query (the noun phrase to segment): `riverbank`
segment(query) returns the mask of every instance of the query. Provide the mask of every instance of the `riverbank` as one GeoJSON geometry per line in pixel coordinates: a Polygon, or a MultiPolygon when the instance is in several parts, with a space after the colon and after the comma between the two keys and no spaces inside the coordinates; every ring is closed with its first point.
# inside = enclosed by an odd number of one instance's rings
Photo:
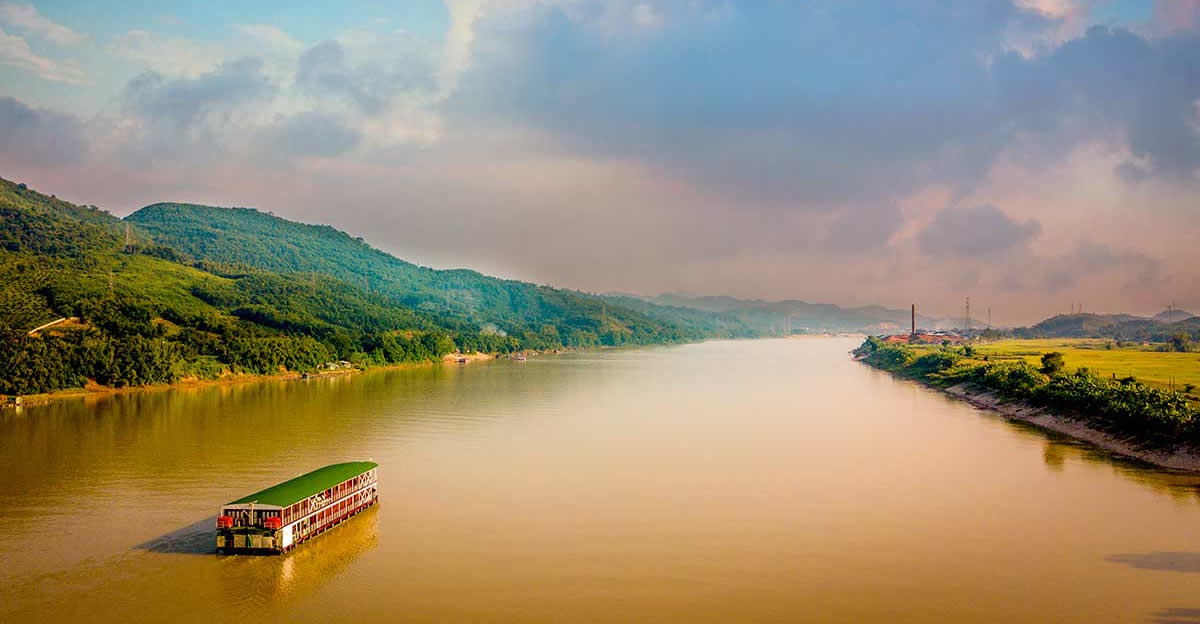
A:
{"type": "Polygon", "coordinates": [[[870,336],[852,354],[869,366],[940,389],[956,388],[950,394],[1034,424],[1158,466],[1200,472],[1200,411],[1191,405],[1189,393],[1151,387],[1134,378],[1100,377],[1083,366],[1070,371],[1061,353],[1043,353],[1039,358],[1040,368],[1023,359],[998,359],[979,354],[974,345],[918,350],[902,344],[889,344],[870,336]]]}
{"type": "Polygon", "coordinates": [[[939,387],[917,380],[911,380],[941,391],[950,396],[964,401],[977,408],[995,412],[1008,419],[1027,423],[1039,428],[1091,444],[1108,452],[1132,458],[1164,468],[1196,472],[1200,472],[1200,453],[1195,449],[1164,449],[1147,447],[1130,438],[1122,438],[1092,427],[1078,417],[1056,412],[1027,402],[1006,399],[997,392],[966,383],[945,387],[939,387]]]}
{"type": "MultiPolygon", "coordinates": [[[[39,406],[62,400],[81,399],[89,400],[108,396],[132,393],[201,388],[214,386],[235,385],[273,381],[287,381],[335,377],[359,373],[362,369],[340,369],[340,370],[306,373],[290,371],[271,375],[230,373],[214,379],[204,379],[190,378],[167,384],[156,384],[136,386],[112,387],[90,382],[82,388],[74,388],[45,393],[18,396],[0,395],[0,410],[12,408],[39,406]]],[[[426,364],[398,364],[386,368],[398,368],[428,365],[426,364]]]]}
{"type": "MultiPolygon", "coordinates": [[[[312,372],[287,371],[276,374],[227,373],[215,379],[190,378],[167,384],[156,384],[115,388],[91,382],[82,388],[74,388],[39,394],[21,395],[18,403],[13,396],[0,395],[0,411],[6,409],[44,405],[57,401],[76,399],[93,399],[120,394],[201,388],[213,386],[234,385],[275,381],[295,381],[345,376],[370,371],[421,368],[443,365],[461,364],[500,359],[513,356],[509,355],[476,352],[468,354],[456,353],[448,354],[436,361],[412,362],[381,365],[374,365],[366,369],[350,368],[312,372]]],[[[521,352],[522,355],[537,356],[566,353],[575,349],[561,348],[542,352],[530,350],[521,352]]]]}

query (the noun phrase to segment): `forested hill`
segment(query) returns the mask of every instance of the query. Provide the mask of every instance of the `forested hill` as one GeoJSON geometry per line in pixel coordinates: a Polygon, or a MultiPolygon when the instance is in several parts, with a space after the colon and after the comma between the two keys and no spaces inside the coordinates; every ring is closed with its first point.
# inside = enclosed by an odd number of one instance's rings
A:
{"type": "Polygon", "coordinates": [[[252,267],[293,275],[322,274],[364,287],[397,303],[472,327],[499,331],[535,343],[578,345],[641,343],[682,340],[705,336],[744,337],[756,334],[743,322],[711,314],[698,316],[688,311],[660,306],[627,305],[578,292],[491,277],[469,270],[436,270],[406,262],[330,226],[298,223],[249,208],[226,208],[185,204],[160,203],[145,207],[126,218],[159,241],[203,261],[252,267]]]}
{"type": "MultiPolygon", "coordinates": [[[[677,294],[666,294],[644,300],[657,305],[682,307],[719,314],[736,319],[760,331],[777,332],[786,326],[795,331],[855,331],[878,332],[908,330],[911,322],[911,310],[891,309],[876,305],[853,308],[791,300],[775,301],[747,300],[724,296],[707,296],[695,297],[677,294]]],[[[940,324],[937,319],[918,314],[917,321],[919,327],[934,328],[940,324]]]]}
{"type": "Polygon", "coordinates": [[[1167,342],[1183,336],[1190,341],[1200,341],[1200,317],[1190,316],[1170,322],[1157,318],[1142,317],[1126,314],[1104,314],[1078,313],[1053,316],[1028,328],[1018,328],[1003,333],[1022,338],[1107,338],[1126,341],[1167,342]]]}
{"type": "Polygon", "coordinates": [[[343,359],[362,365],[435,360],[455,350],[496,352],[578,346],[658,343],[751,334],[738,324],[713,317],[682,315],[670,308],[633,309],[577,293],[488,278],[470,271],[433,271],[402,262],[330,228],[295,224],[251,211],[159,206],[125,222],[95,207],[71,204],[0,178],[0,394],[23,394],[82,386],[90,380],[108,386],[140,385],[245,372],[309,371],[343,359]],[[211,224],[192,220],[194,236],[167,234],[201,212],[214,218],[211,224]],[[58,319],[62,322],[36,333],[33,329],[58,319]]]}

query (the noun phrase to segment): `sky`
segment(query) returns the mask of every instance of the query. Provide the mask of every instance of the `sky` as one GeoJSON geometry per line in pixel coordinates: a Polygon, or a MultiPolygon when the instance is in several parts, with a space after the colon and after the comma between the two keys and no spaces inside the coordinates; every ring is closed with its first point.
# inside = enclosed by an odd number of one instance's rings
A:
{"type": "Polygon", "coordinates": [[[1054,0],[733,2],[700,0],[447,0],[208,3],[0,0],[0,176],[122,216],[159,200],[255,207],[289,219],[333,225],[407,260],[441,268],[454,267],[593,292],[714,294],[859,305],[918,306],[931,315],[958,315],[967,296],[976,310],[991,306],[996,324],[1025,324],[1081,304],[1086,311],[1156,313],[1171,303],[1200,314],[1200,0],[1054,0]]]}

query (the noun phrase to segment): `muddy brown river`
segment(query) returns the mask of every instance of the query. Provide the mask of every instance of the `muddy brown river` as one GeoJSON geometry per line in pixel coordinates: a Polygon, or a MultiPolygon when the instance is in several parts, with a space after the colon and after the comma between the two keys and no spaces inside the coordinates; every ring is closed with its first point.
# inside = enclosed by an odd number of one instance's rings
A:
{"type": "Polygon", "coordinates": [[[1014,423],[849,360],[850,338],[799,338],[576,353],[529,359],[374,372],[338,378],[142,392],[0,412],[0,622],[280,621],[547,622],[924,622],[1200,622],[1200,477],[1148,468],[1014,423]],[[213,555],[213,520],[221,503],[328,463],[357,459],[380,462],[381,505],[285,556],[263,557],[213,555]]]}

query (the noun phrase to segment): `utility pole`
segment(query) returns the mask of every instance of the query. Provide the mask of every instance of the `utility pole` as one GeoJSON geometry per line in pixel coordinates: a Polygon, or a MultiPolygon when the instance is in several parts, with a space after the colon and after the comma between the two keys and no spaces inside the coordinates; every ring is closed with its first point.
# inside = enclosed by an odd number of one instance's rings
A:
{"type": "Polygon", "coordinates": [[[964,332],[970,329],[971,320],[970,309],[970,297],[966,297],[965,306],[965,317],[964,332]]]}
{"type": "Polygon", "coordinates": [[[916,335],[916,323],[915,302],[911,307],[911,335],[916,335]]]}
{"type": "Polygon", "coordinates": [[[991,308],[989,305],[987,308],[987,329],[991,330],[992,324],[991,308]]]}

